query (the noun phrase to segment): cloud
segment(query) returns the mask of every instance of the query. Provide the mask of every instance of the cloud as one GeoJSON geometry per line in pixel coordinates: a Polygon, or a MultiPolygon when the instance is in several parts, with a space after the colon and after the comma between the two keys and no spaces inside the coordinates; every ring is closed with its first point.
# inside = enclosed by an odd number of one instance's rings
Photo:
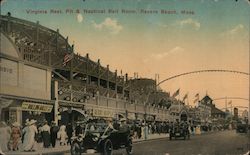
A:
{"type": "Polygon", "coordinates": [[[189,18],[184,20],[178,21],[177,20],[177,25],[181,26],[182,27],[187,26],[185,25],[190,25],[194,27],[195,30],[199,30],[201,25],[199,22],[191,18],[189,18]]]}
{"type": "Polygon", "coordinates": [[[83,18],[82,14],[78,13],[77,16],[77,20],[80,24],[83,20],[83,18]]]}
{"type": "Polygon", "coordinates": [[[221,33],[221,36],[234,36],[244,31],[245,27],[243,26],[245,25],[239,24],[237,25],[231,29],[226,31],[226,32],[221,33]]]}
{"type": "Polygon", "coordinates": [[[123,28],[123,26],[119,24],[117,20],[116,19],[112,19],[108,17],[108,19],[107,17],[104,21],[99,24],[98,24],[93,21],[92,22],[94,27],[99,30],[108,29],[110,31],[112,32],[110,33],[116,34],[120,32],[123,28]]]}
{"type": "Polygon", "coordinates": [[[183,52],[185,50],[181,47],[177,46],[176,47],[166,52],[160,53],[155,54],[157,53],[155,53],[151,55],[152,58],[156,59],[160,60],[158,59],[162,59],[166,57],[171,54],[183,52]]]}

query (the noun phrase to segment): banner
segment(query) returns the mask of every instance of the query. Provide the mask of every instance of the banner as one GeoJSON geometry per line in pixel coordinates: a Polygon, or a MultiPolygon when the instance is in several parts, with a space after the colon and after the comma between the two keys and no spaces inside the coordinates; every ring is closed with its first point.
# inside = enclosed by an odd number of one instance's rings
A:
{"type": "Polygon", "coordinates": [[[52,111],[53,105],[41,104],[30,102],[23,102],[21,108],[22,106],[22,110],[25,111],[34,111],[41,112],[50,113],[52,111]]]}
{"type": "Polygon", "coordinates": [[[114,117],[115,113],[113,110],[103,109],[93,109],[93,116],[100,117],[114,117]]]}

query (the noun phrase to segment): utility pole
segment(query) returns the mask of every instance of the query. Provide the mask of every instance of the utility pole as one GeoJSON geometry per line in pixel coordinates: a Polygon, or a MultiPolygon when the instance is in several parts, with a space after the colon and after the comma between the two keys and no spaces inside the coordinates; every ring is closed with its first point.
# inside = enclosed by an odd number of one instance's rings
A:
{"type": "Polygon", "coordinates": [[[227,112],[227,97],[225,97],[225,112],[227,112]]]}
{"type": "Polygon", "coordinates": [[[54,120],[57,126],[58,124],[58,110],[59,106],[58,99],[58,81],[55,81],[54,84],[54,94],[55,98],[54,111],[54,120]]]}

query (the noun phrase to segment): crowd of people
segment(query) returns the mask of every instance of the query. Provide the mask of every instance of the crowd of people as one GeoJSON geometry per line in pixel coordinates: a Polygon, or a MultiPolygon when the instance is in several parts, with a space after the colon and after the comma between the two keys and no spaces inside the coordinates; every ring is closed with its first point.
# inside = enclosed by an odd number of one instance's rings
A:
{"type": "Polygon", "coordinates": [[[43,143],[43,147],[45,148],[54,147],[56,146],[56,141],[59,140],[61,146],[62,145],[70,145],[71,143],[71,138],[73,135],[74,130],[70,122],[66,125],[57,126],[55,122],[51,122],[50,126],[47,121],[38,124],[36,120],[32,119],[31,121],[27,119],[24,126],[23,127],[17,122],[7,125],[4,121],[0,122],[0,139],[1,143],[0,148],[0,154],[5,154],[2,152],[11,151],[16,151],[18,150],[30,152],[31,151],[35,151],[37,148],[37,143],[43,143]]]}
{"type": "MultiPolygon", "coordinates": [[[[59,145],[71,145],[71,138],[73,135],[76,136],[83,133],[84,129],[82,125],[79,123],[74,126],[70,123],[66,125],[57,126],[55,122],[48,123],[47,120],[41,123],[37,123],[37,121],[32,119],[31,121],[27,119],[23,127],[18,123],[16,122],[12,124],[8,125],[4,122],[0,122],[0,139],[1,143],[0,148],[0,153],[10,150],[14,151],[18,150],[27,151],[36,151],[36,143],[42,143],[44,148],[55,147],[56,145],[56,141],[59,140],[59,145]]],[[[148,139],[148,135],[153,134],[165,134],[169,133],[175,122],[156,122],[136,121],[133,122],[128,122],[131,131],[134,139],[148,139]]],[[[116,121],[110,120],[106,122],[106,123],[113,128],[116,129],[118,125],[123,126],[121,122],[125,122],[120,120],[120,124],[116,121]]],[[[199,126],[195,126],[190,124],[186,124],[189,126],[190,133],[195,133],[199,126]]],[[[211,130],[210,127],[205,127],[203,126],[199,129],[208,131],[211,130]]]]}

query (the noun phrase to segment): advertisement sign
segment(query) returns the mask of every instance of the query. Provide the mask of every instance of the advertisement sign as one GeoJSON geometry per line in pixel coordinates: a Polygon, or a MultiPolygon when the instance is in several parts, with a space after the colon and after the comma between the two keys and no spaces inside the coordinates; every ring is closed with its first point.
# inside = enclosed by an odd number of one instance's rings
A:
{"type": "Polygon", "coordinates": [[[22,105],[22,110],[25,111],[32,111],[41,112],[50,113],[52,111],[53,105],[41,104],[30,102],[23,102],[22,105]]]}
{"type": "Polygon", "coordinates": [[[102,109],[96,108],[98,109],[93,109],[93,116],[100,117],[114,117],[115,113],[114,111],[106,109],[102,109]]]}

